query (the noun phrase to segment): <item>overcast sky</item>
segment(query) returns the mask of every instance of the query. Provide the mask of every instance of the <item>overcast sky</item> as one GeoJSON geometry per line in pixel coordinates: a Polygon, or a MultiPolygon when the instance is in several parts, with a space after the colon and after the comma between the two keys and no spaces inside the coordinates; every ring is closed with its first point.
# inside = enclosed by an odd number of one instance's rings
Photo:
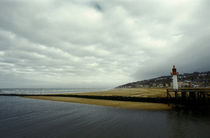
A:
{"type": "Polygon", "coordinates": [[[210,0],[0,0],[0,88],[10,87],[64,87],[73,88],[78,87],[82,88],[101,87],[114,87],[129,82],[157,77],[163,75],[169,75],[171,70],[172,65],[176,65],[179,72],[210,71],[210,0]]]}

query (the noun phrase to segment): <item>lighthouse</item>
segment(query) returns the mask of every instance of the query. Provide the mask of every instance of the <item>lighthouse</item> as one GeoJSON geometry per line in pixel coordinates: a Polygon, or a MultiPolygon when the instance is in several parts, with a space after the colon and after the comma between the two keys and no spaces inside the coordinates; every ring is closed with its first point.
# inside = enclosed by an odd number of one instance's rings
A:
{"type": "Polygon", "coordinates": [[[177,78],[178,72],[176,72],[176,68],[174,64],[172,70],[171,76],[172,74],[173,86],[173,90],[176,91],[178,90],[178,82],[177,78]]]}

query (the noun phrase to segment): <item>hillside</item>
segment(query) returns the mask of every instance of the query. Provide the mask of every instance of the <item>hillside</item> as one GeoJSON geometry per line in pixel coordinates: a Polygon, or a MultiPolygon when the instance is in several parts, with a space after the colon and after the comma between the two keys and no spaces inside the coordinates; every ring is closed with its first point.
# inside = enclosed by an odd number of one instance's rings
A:
{"type": "MultiPolygon", "coordinates": [[[[179,87],[210,87],[210,71],[206,71],[208,72],[198,72],[188,73],[180,74],[178,75],[178,79],[179,87]]],[[[153,78],[151,79],[134,82],[133,82],[118,86],[117,88],[158,88],[171,87],[171,84],[172,80],[171,76],[160,76],[162,77],[153,78]]]]}

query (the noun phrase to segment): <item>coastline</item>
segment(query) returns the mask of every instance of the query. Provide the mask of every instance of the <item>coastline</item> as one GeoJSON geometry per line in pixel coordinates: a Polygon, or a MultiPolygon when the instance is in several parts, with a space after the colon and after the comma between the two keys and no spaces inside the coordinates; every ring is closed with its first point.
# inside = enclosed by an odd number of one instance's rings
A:
{"type": "Polygon", "coordinates": [[[64,96],[52,96],[55,94],[52,94],[48,96],[24,96],[22,97],[28,98],[44,100],[48,100],[66,102],[79,103],[86,104],[90,104],[104,106],[109,106],[119,108],[133,109],[148,110],[169,110],[172,108],[167,105],[168,104],[160,103],[144,102],[130,101],[112,100],[92,98],[71,97],[66,97],[67,95],[72,96],[70,95],[85,96],[96,96],[100,97],[101,96],[105,97],[105,96],[109,97],[124,96],[132,98],[157,98],[161,98],[165,97],[165,89],[157,88],[130,88],[122,89],[114,89],[106,91],[98,92],[75,93],[69,94],[61,94],[64,96]]]}

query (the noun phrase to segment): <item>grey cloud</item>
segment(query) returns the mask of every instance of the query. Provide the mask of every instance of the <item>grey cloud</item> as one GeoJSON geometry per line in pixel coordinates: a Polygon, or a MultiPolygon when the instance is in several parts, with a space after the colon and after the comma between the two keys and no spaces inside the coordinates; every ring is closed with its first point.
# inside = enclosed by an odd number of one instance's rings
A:
{"type": "Polygon", "coordinates": [[[158,1],[154,0],[111,1],[90,0],[86,1],[81,0],[61,1],[56,0],[50,1],[6,1],[2,0],[0,4],[0,66],[1,82],[0,87],[27,87],[35,85],[37,87],[56,87],[114,87],[123,83],[168,74],[172,65],[176,64],[179,68],[181,72],[201,71],[208,70],[210,66],[208,62],[209,57],[209,36],[210,32],[208,16],[209,14],[208,1],[200,1],[193,4],[190,0],[174,2],[162,0],[158,1]]]}

